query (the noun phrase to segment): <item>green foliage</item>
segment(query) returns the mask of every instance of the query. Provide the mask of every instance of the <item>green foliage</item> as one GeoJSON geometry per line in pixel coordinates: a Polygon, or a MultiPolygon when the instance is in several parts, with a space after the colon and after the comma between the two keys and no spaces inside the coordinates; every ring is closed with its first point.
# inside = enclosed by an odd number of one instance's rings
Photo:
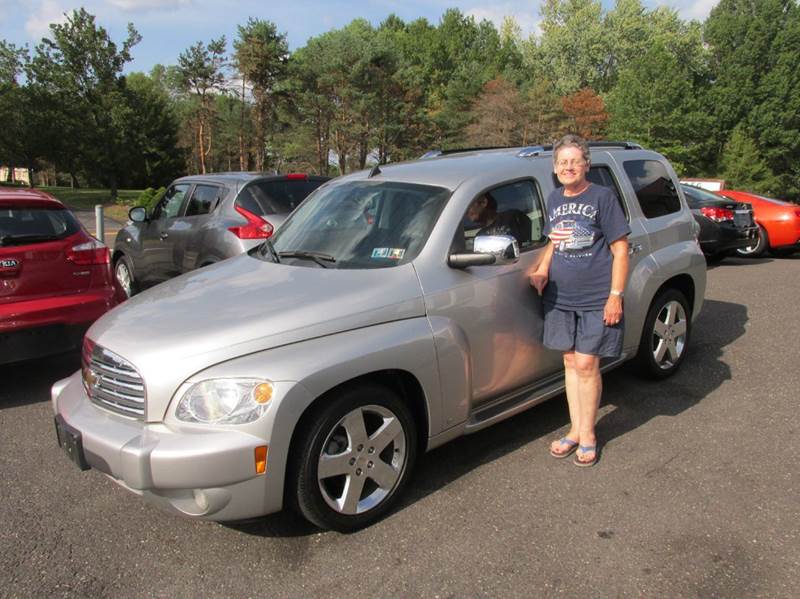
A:
{"type": "Polygon", "coordinates": [[[668,7],[645,8],[640,0],[618,0],[606,10],[600,0],[543,0],[540,33],[523,40],[518,23],[507,17],[500,28],[449,8],[436,24],[423,19],[406,22],[392,14],[376,27],[362,18],[312,38],[290,54],[285,37],[269,20],[251,19],[239,26],[230,57],[223,37],[191,46],[180,55],[176,65],[158,65],[148,74],[121,75],[139,38],[133,26],[118,46],[84,9],[72,12],[32,53],[0,40],[0,162],[69,173],[95,185],[157,187],[184,172],[260,169],[296,170],[340,175],[369,165],[412,158],[439,146],[549,143],[568,130],[582,129],[589,136],[630,139],[666,154],[682,175],[724,176],[739,186],[787,197],[800,197],[800,17],[797,0],[721,0],[704,24],[683,20],[668,7]]]}
{"type": "Polygon", "coordinates": [[[149,213],[153,210],[158,202],[166,192],[166,188],[162,187],[155,189],[151,187],[148,187],[141,192],[136,199],[134,205],[136,206],[145,207],[149,213]]]}
{"type": "Polygon", "coordinates": [[[743,125],[739,124],[734,130],[724,149],[721,174],[730,188],[741,189],[771,195],[782,195],[778,181],[768,163],[743,125]]]}
{"type": "Polygon", "coordinates": [[[611,138],[635,141],[646,147],[663,153],[672,161],[676,170],[686,176],[697,174],[709,149],[706,134],[710,127],[709,119],[699,106],[698,97],[700,91],[691,84],[692,80],[686,64],[679,61],[675,54],[661,42],[654,42],[649,49],[619,72],[617,84],[607,96],[607,105],[611,116],[608,134],[611,138]]]}

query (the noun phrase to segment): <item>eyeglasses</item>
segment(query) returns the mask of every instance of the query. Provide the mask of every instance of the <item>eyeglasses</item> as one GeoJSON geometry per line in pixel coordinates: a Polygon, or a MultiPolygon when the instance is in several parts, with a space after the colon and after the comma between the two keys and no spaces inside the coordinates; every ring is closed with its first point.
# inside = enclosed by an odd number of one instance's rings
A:
{"type": "Polygon", "coordinates": [[[580,167],[585,165],[586,161],[582,159],[577,160],[560,160],[556,162],[556,166],[560,169],[568,167],[580,167]]]}

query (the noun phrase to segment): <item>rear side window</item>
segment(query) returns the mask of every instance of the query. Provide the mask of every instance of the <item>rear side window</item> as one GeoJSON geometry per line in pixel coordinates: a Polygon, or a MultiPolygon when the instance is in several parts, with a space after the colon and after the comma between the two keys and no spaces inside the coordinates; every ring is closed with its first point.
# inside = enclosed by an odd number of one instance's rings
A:
{"type": "Polygon", "coordinates": [[[474,200],[463,220],[463,242],[457,238],[455,242],[455,251],[471,251],[474,244],[474,236],[481,235],[510,234],[516,238],[522,251],[534,246],[543,239],[544,214],[542,201],[537,187],[532,180],[524,180],[491,189],[474,200]],[[476,217],[476,221],[471,220],[470,215],[476,217]],[[475,202],[479,203],[473,208],[475,202]]]}
{"type": "Polygon", "coordinates": [[[29,238],[33,240],[39,238],[43,241],[64,238],[77,232],[81,228],[75,218],[69,211],[60,209],[46,209],[30,207],[3,207],[0,211],[0,237],[3,245],[11,245],[29,238]]]}
{"type": "Polygon", "coordinates": [[[242,192],[237,201],[244,208],[259,215],[287,214],[296,208],[307,196],[324,182],[319,180],[291,179],[287,180],[260,181],[247,186],[242,192]]]}
{"type": "MultiPolygon", "coordinates": [[[[586,178],[592,183],[606,187],[612,190],[623,211],[628,221],[629,217],[627,207],[622,199],[622,195],[609,167],[601,165],[591,166],[586,178]]],[[[555,174],[553,174],[554,187],[559,188],[563,186],[560,182],[555,174]]]]}
{"type": "Polygon", "coordinates": [[[195,187],[186,210],[185,216],[196,216],[208,214],[215,206],[218,199],[222,197],[224,190],[216,186],[199,184],[195,187]]]}
{"type": "Polygon", "coordinates": [[[643,213],[647,219],[655,218],[680,211],[681,206],[676,187],[662,163],[654,160],[632,160],[624,162],[623,167],[630,180],[635,191],[643,213]]]}

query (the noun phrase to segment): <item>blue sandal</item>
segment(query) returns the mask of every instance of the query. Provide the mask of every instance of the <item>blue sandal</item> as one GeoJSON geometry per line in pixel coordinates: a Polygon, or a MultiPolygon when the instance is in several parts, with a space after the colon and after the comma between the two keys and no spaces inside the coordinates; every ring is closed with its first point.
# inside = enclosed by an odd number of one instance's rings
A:
{"type": "Polygon", "coordinates": [[[597,446],[596,444],[592,446],[585,446],[581,445],[577,447],[578,450],[573,461],[573,464],[579,467],[590,467],[596,464],[598,460],[598,455],[597,446]],[[595,454],[591,460],[582,460],[579,454],[584,454],[592,452],[595,454]]]}
{"type": "Polygon", "coordinates": [[[562,452],[554,452],[551,447],[550,451],[550,455],[558,459],[562,459],[567,457],[573,453],[578,447],[578,442],[572,440],[565,437],[562,437],[558,442],[560,446],[566,445],[567,449],[562,452]]]}

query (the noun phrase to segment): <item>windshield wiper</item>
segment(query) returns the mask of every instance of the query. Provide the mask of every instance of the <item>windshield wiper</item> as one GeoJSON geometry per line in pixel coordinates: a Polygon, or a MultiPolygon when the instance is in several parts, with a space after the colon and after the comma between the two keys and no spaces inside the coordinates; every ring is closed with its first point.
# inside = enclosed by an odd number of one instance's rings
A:
{"type": "Polygon", "coordinates": [[[280,263],[280,258],[273,245],[271,239],[266,239],[259,249],[260,256],[263,257],[269,255],[272,261],[276,263],[280,263]]]}
{"type": "Polygon", "coordinates": [[[334,263],[336,262],[336,258],[328,254],[316,252],[304,251],[282,251],[277,254],[282,258],[286,257],[312,260],[313,261],[324,268],[328,268],[325,262],[334,263]]]}
{"type": "Polygon", "coordinates": [[[54,235],[38,234],[14,235],[8,234],[6,235],[0,236],[0,245],[4,246],[7,245],[17,245],[27,243],[40,242],[57,240],[60,238],[54,235]]]}

